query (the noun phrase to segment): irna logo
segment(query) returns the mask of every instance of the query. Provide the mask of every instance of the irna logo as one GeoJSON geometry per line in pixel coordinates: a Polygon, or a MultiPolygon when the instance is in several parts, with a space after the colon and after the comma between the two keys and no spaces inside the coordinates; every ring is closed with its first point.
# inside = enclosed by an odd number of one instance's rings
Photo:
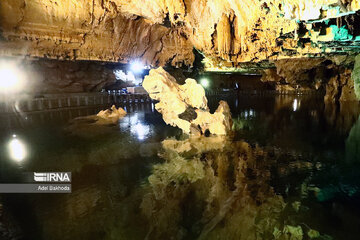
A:
{"type": "Polygon", "coordinates": [[[71,177],[71,173],[67,172],[52,172],[40,173],[34,172],[34,181],[37,182],[70,182],[71,177]]]}

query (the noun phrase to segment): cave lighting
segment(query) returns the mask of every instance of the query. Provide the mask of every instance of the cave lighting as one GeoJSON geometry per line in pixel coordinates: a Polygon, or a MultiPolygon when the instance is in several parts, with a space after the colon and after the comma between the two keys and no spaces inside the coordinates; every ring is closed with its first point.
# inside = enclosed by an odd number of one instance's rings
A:
{"type": "Polygon", "coordinates": [[[300,100],[299,102],[296,98],[293,102],[293,111],[296,112],[300,107],[300,100]]]}
{"type": "Polygon", "coordinates": [[[4,62],[0,62],[0,93],[13,93],[21,91],[24,88],[25,84],[25,78],[23,74],[20,69],[19,70],[15,64],[13,64],[4,62]]]}
{"type": "Polygon", "coordinates": [[[134,61],[133,63],[132,61],[130,68],[133,73],[137,74],[142,73],[145,67],[140,61],[134,61]]]}
{"type": "Polygon", "coordinates": [[[117,80],[120,80],[125,82],[134,83],[135,85],[139,85],[141,84],[143,79],[134,75],[132,71],[128,71],[126,74],[124,71],[120,70],[115,70],[113,71],[117,80]]]}
{"type": "Polygon", "coordinates": [[[16,137],[16,135],[13,135],[13,138],[9,141],[8,146],[8,152],[11,159],[16,162],[21,162],[26,158],[27,154],[27,150],[25,145],[21,140],[16,137]]]}
{"type": "Polygon", "coordinates": [[[204,78],[200,80],[200,84],[205,88],[209,87],[209,80],[205,78],[204,78]]]}

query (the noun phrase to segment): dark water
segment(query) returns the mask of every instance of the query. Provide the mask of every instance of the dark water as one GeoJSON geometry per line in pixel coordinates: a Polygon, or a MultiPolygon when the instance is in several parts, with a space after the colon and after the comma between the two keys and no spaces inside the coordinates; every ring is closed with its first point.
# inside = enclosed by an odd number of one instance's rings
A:
{"type": "MultiPolygon", "coordinates": [[[[189,139],[177,129],[165,125],[160,115],[154,111],[151,104],[127,106],[128,115],[117,124],[100,126],[77,121],[68,121],[76,117],[97,113],[100,109],[83,109],[56,111],[44,113],[0,115],[1,162],[0,177],[2,182],[20,182],[24,172],[43,171],[72,171],[72,194],[1,194],[0,225],[1,239],[219,239],[360,239],[360,124],[359,116],[360,108],[359,104],[333,105],[324,104],[320,98],[279,96],[265,97],[246,96],[238,98],[227,98],[233,113],[235,135],[228,137],[216,137],[189,139]],[[8,142],[16,138],[26,149],[22,156],[9,156],[8,142]]],[[[218,99],[210,99],[211,108],[215,109],[218,99]]]]}

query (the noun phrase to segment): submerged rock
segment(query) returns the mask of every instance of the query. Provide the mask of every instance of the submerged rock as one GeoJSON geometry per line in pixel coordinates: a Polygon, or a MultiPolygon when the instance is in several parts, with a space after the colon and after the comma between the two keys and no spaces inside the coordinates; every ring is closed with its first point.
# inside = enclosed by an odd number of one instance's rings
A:
{"type": "Polygon", "coordinates": [[[127,114],[125,110],[120,107],[117,109],[114,104],[110,109],[100,111],[97,115],[97,117],[99,117],[103,119],[111,120],[116,120],[116,121],[122,118],[127,114]]]}
{"type": "Polygon", "coordinates": [[[122,118],[126,116],[126,111],[121,108],[117,109],[114,105],[109,109],[100,111],[97,115],[93,115],[75,118],[76,119],[71,120],[69,125],[64,130],[74,135],[86,138],[90,138],[95,137],[101,135],[108,134],[113,131],[114,127],[118,121],[122,118]]]}
{"type": "Polygon", "coordinates": [[[221,101],[219,106],[215,113],[211,114],[207,105],[207,100],[204,88],[193,79],[187,79],[184,85],[177,84],[176,79],[160,67],[160,68],[151,70],[149,75],[144,78],[143,86],[152,99],[159,101],[155,106],[156,110],[161,113],[165,122],[170,125],[178,127],[183,130],[184,133],[198,135],[204,135],[208,133],[219,135],[225,135],[231,131],[232,125],[232,120],[230,110],[227,102],[221,101]]]}

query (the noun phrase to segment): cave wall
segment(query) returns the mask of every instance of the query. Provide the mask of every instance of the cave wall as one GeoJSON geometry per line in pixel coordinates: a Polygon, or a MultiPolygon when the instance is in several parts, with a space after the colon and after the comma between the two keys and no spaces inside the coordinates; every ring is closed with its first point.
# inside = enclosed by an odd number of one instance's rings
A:
{"type": "Polygon", "coordinates": [[[339,72],[338,74],[332,77],[329,81],[326,86],[326,94],[324,98],[325,102],[350,101],[358,101],[358,100],[355,94],[354,83],[354,82],[351,77],[351,75],[352,71],[350,69],[342,68],[338,70],[339,72]]]}
{"type": "MultiPolygon", "coordinates": [[[[360,53],[360,0],[244,0],[240,1],[228,0],[95,0],[54,0],[50,1],[32,0],[1,0],[0,5],[0,56],[14,56],[69,60],[90,60],[126,63],[139,59],[146,65],[153,67],[169,65],[177,67],[194,65],[194,47],[204,56],[205,71],[236,71],[248,73],[264,73],[262,79],[266,86],[271,86],[275,89],[289,91],[314,89],[326,91],[330,99],[353,99],[353,83],[347,80],[355,61],[355,55],[360,53]],[[342,89],[349,94],[341,94],[342,89]],[[346,65],[343,70],[340,65],[346,65]]],[[[69,85],[69,91],[91,91],[99,88],[92,84],[87,87],[83,84],[76,86],[68,81],[69,76],[57,79],[65,83],[53,84],[49,91],[55,91],[69,85]]],[[[255,81],[254,86],[262,85],[255,81]]]]}
{"type": "Polygon", "coordinates": [[[24,73],[26,85],[24,89],[25,93],[33,94],[70,93],[93,92],[99,92],[104,88],[116,82],[116,78],[113,71],[114,65],[106,63],[87,61],[66,61],[46,59],[34,60],[16,60],[10,59],[11,63],[16,64],[17,69],[23,73],[24,73]]]}
{"type": "Polygon", "coordinates": [[[360,0],[261,0],[257,1],[249,0],[236,1],[232,0],[97,0],[90,1],[84,0],[43,1],[39,0],[2,0],[0,4],[0,26],[1,32],[0,55],[12,56],[17,55],[67,59],[129,62],[135,58],[140,58],[149,66],[162,66],[169,62],[174,66],[192,65],[194,58],[192,51],[194,47],[203,53],[214,66],[221,67],[237,67],[241,63],[253,61],[254,62],[311,56],[319,57],[333,52],[346,54],[350,51],[358,51],[359,31],[357,24],[359,16],[356,11],[360,9],[360,0]]]}
{"type": "Polygon", "coordinates": [[[358,101],[356,94],[354,82],[354,66],[355,58],[350,56],[351,57],[340,57],[314,58],[290,59],[275,61],[275,68],[263,70],[261,81],[272,85],[276,90],[283,91],[293,91],[316,90],[323,93],[325,102],[329,102],[334,103],[340,101],[358,101]]]}
{"type": "Polygon", "coordinates": [[[7,56],[27,56],[74,60],[92,60],[118,62],[126,63],[138,58],[142,60],[144,64],[153,66],[164,65],[168,62],[175,66],[192,65],[194,58],[192,45],[186,37],[178,29],[165,27],[159,24],[155,24],[146,19],[135,16],[124,16],[120,14],[115,2],[95,0],[94,1],[80,0],[45,1],[37,0],[28,1],[24,0],[2,0],[0,4],[0,55],[7,56]]]}
{"type": "Polygon", "coordinates": [[[239,90],[247,91],[258,90],[272,90],[268,84],[261,81],[261,75],[249,75],[235,74],[213,73],[204,73],[199,76],[198,79],[205,78],[209,80],[210,84],[207,89],[217,90],[218,89],[236,89],[236,83],[239,90]]]}

